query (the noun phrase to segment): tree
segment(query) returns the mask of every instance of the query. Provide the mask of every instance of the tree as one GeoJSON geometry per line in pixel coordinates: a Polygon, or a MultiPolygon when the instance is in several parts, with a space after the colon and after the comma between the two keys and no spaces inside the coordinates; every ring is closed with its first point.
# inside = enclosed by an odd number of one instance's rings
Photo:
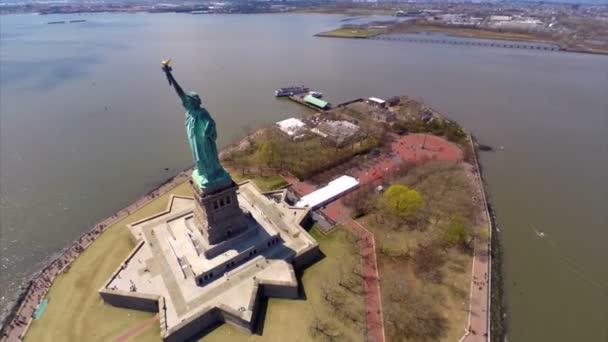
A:
{"type": "Polygon", "coordinates": [[[423,203],[422,196],[416,191],[407,187],[406,185],[396,184],[389,187],[381,197],[381,204],[387,212],[396,217],[407,220],[411,219],[417,215],[422,207],[423,203]]]}
{"type": "Polygon", "coordinates": [[[279,153],[278,148],[276,144],[273,140],[266,140],[261,143],[259,148],[256,154],[256,160],[259,166],[263,166],[270,167],[279,157],[279,153]]]}
{"type": "Polygon", "coordinates": [[[394,329],[395,335],[407,340],[420,341],[436,341],[445,336],[448,325],[446,320],[437,309],[437,295],[424,290],[393,296],[393,300],[387,309],[387,320],[390,326],[394,329]]]}
{"type": "Polygon", "coordinates": [[[413,257],[414,265],[414,270],[420,278],[436,283],[441,283],[443,279],[442,267],[445,263],[446,259],[444,254],[439,246],[435,244],[428,245],[420,245],[417,249],[413,257]]]}
{"type": "Polygon", "coordinates": [[[468,230],[465,225],[463,217],[460,215],[456,215],[451,218],[447,228],[444,233],[444,240],[447,244],[452,246],[457,245],[464,247],[467,247],[470,237],[468,230]]]}
{"type": "Polygon", "coordinates": [[[325,341],[329,342],[338,341],[342,340],[342,335],[338,328],[333,324],[324,320],[316,317],[310,327],[310,332],[315,341],[325,341]]]}

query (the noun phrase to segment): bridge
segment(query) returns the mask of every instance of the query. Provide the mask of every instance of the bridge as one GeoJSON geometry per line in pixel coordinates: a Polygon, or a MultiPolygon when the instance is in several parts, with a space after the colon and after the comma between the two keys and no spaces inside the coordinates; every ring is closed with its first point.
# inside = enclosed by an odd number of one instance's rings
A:
{"type": "Polygon", "coordinates": [[[537,50],[558,51],[561,49],[556,45],[525,43],[506,41],[502,42],[498,41],[489,41],[472,39],[470,40],[462,40],[439,38],[423,38],[388,35],[380,35],[378,36],[370,37],[367,39],[390,41],[399,41],[419,43],[447,44],[450,45],[473,46],[487,47],[508,48],[537,50]]]}

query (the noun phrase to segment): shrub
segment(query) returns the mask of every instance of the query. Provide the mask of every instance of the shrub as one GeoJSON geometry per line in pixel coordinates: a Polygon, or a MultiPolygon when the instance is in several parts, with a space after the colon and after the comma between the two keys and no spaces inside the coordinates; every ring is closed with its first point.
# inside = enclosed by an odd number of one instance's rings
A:
{"type": "Polygon", "coordinates": [[[411,219],[417,215],[422,207],[423,203],[422,196],[416,191],[407,187],[406,185],[396,184],[389,187],[382,196],[380,201],[381,205],[387,212],[395,217],[407,220],[411,219]]]}

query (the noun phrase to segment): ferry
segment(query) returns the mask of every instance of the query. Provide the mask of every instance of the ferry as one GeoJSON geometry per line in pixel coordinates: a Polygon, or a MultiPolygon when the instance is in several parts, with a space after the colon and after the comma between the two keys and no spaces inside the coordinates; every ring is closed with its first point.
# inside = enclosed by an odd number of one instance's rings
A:
{"type": "Polygon", "coordinates": [[[311,90],[307,87],[301,86],[294,86],[290,87],[286,87],[275,90],[275,96],[277,97],[290,96],[298,94],[305,93],[309,92],[311,90]]]}
{"type": "Polygon", "coordinates": [[[310,94],[310,95],[314,97],[319,99],[323,97],[323,95],[321,92],[313,91],[312,91],[308,93],[310,94]]]}

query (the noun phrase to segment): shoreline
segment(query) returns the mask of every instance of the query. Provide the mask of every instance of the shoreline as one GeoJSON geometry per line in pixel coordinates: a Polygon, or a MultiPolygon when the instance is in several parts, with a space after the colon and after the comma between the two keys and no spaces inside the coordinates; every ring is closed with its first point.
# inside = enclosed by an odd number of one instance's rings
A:
{"type": "Polygon", "coordinates": [[[488,305],[488,312],[487,312],[489,328],[488,341],[493,337],[496,341],[504,341],[507,335],[506,307],[504,299],[503,268],[502,269],[503,255],[502,243],[500,239],[500,232],[496,215],[496,211],[493,206],[487,183],[484,177],[483,167],[479,157],[478,140],[471,134],[471,142],[474,147],[474,156],[478,177],[483,194],[490,227],[489,234],[490,245],[489,249],[490,253],[489,275],[488,280],[489,284],[488,305]]]}
{"type": "Polygon", "coordinates": [[[192,168],[188,168],[167,179],[152,190],[140,197],[130,204],[123,208],[84,231],[81,235],[61,251],[50,256],[41,269],[33,273],[24,284],[16,295],[13,304],[6,309],[7,314],[0,323],[1,341],[22,340],[33,320],[34,312],[45,297],[57,276],[68,271],[72,263],[110,226],[123,219],[136,210],[146,205],[156,198],[166,193],[189,178],[192,168]]]}
{"type": "MultiPolygon", "coordinates": [[[[514,44],[521,43],[544,45],[551,45],[555,46],[555,50],[543,49],[536,49],[530,48],[527,50],[544,50],[558,52],[578,53],[604,56],[608,56],[608,51],[600,51],[592,49],[586,49],[564,46],[558,42],[544,39],[529,39],[513,37],[489,37],[469,35],[451,30],[432,29],[428,30],[416,30],[400,32],[395,32],[373,33],[367,34],[363,33],[351,36],[347,35],[334,34],[333,32],[340,30],[339,28],[333,30],[316,33],[312,37],[330,38],[353,39],[383,40],[378,36],[386,35],[386,36],[402,34],[444,34],[449,37],[470,39],[472,42],[477,41],[481,42],[489,40],[494,40],[500,42],[509,42],[514,44]]],[[[502,48],[519,49],[527,49],[508,46],[502,48]]],[[[448,44],[437,39],[436,44],[448,44]]],[[[383,39],[390,41],[392,39],[383,39]]],[[[425,43],[420,41],[419,43],[425,43]]]]}
{"type": "MultiPolygon", "coordinates": [[[[189,178],[192,167],[179,172],[162,183],[124,208],[107,217],[84,232],[67,247],[57,254],[51,256],[44,266],[32,275],[23,288],[17,295],[17,299],[9,310],[8,314],[3,320],[1,330],[3,334],[1,340],[20,340],[24,338],[33,320],[34,312],[45,297],[57,276],[69,269],[71,265],[80,255],[92,243],[112,225],[126,217],[134,211],[146,205],[157,197],[166,193],[189,178]]],[[[473,166],[477,169],[476,176],[483,199],[484,211],[488,218],[489,230],[488,256],[490,260],[487,265],[488,279],[486,314],[486,321],[489,341],[491,336],[504,337],[502,290],[500,258],[501,251],[494,210],[490,202],[485,180],[483,179],[482,168],[478,155],[477,142],[473,135],[469,134],[469,140],[473,150],[474,162],[473,166]],[[493,266],[497,268],[492,272],[493,266]]],[[[469,309],[469,325],[464,329],[465,333],[461,340],[465,340],[471,333],[470,322],[473,310],[469,309]]],[[[238,147],[237,143],[226,147],[223,151],[238,147]]],[[[473,297],[472,288],[469,296],[473,297]]],[[[248,135],[240,140],[247,139],[248,135]]],[[[474,282],[472,273],[471,282],[474,282]]]]}
{"type": "MultiPolygon", "coordinates": [[[[600,51],[579,49],[560,46],[558,43],[554,42],[531,40],[519,40],[507,38],[503,38],[495,37],[491,38],[479,37],[473,37],[464,35],[460,35],[448,32],[434,31],[424,31],[422,32],[404,32],[414,34],[429,33],[443,33],[456,38],[465,38],[474,41],[478,40],[481,41],[490,39],[500,41],[518,43],[541,44],[552,44],[556,46],[557,50],[546,50],[549,51],[556,52],[573,53],[608,56],[608,52],[600,51]]],[[[381,40],[375,37],[382,35],[380,34],[365,36],[349,36],[331,35],[332,30],[327,32],[321,32],[313,35],[314,37],[346,39],[354,39],[359,40],[363,39],[370,40],[381,40]]],[[[503,48],[516,49],[522,49],[524,48],[507,47],[503,48]]],[[[445,44],[438,41],[437,44],[445,44]]],[[[531,51],[536,49],[527,49],[531,51]]],[[[393,33],[385,33],[389,35],[393,33]]]]}

